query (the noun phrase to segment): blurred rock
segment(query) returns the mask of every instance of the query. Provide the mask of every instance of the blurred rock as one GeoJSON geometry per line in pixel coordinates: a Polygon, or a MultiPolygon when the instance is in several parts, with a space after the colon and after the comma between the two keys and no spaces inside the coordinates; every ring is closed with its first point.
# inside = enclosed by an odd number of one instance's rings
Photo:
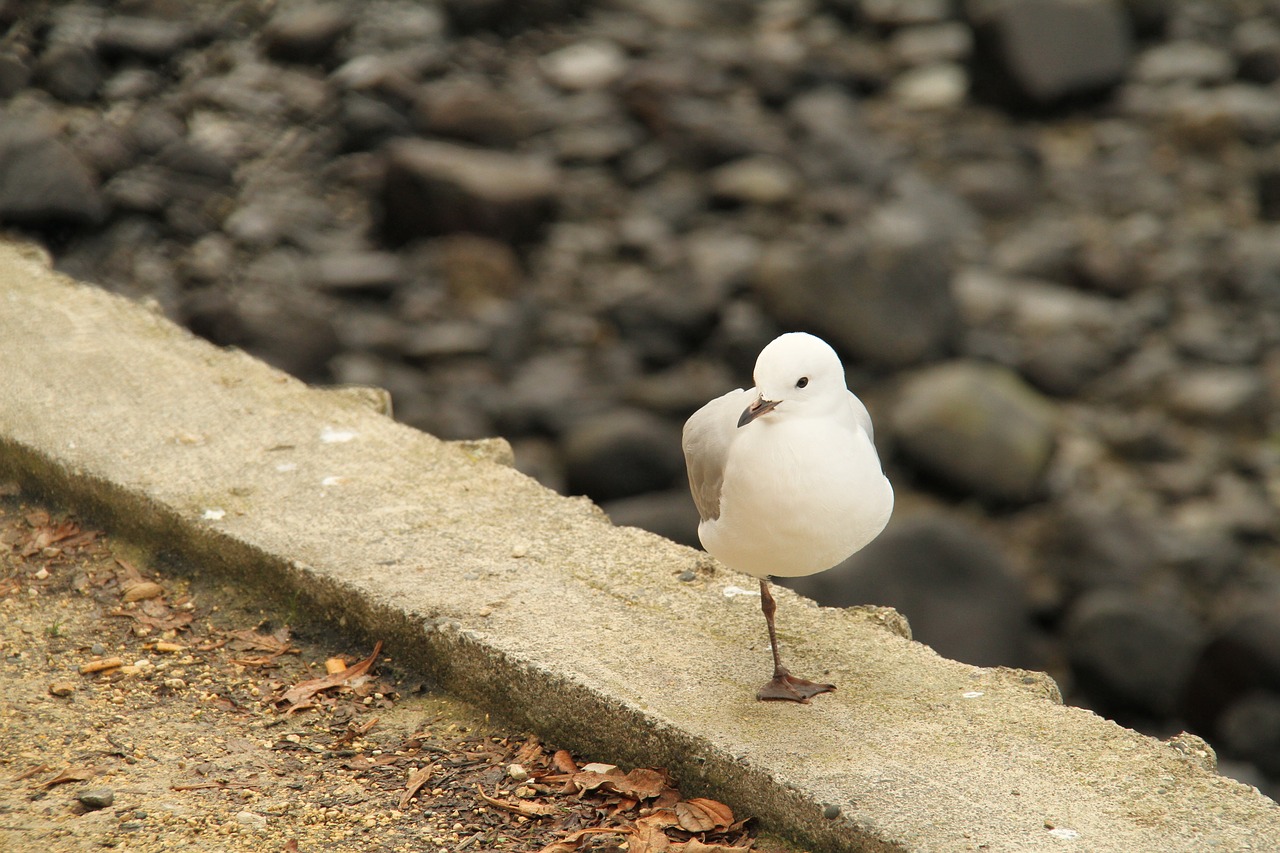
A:
{"type": "Polygon", "coordinates": [[[906,379],[890,419],[898,448],[919,469],[967,492],[995,501],[1021,503],[1037,498],[1043,486],[1043,476],[1055,445],[1056,417],[1054,407],[1011,372],[999,367],[968,362],[954,362],[920,370],[906,379]]]}
{"type": "Polygon", "coordinates": [[[1128,591],[1100,590],[1090,592],[1076,602],[1068,615],[1065,634],[1067,654],[1079,686],[1100,712],[1125,719],[1165,717],[1175,712],[1185,691],[1196,660],[1204,645],[1203,632],[1194,617],[1181,606],[1144,597],[1128,591]]]}
{"type": "Polygon", "coordinates": [[[36,82],[52,95],[68,103],[78,103],[92,99],[102,83],[102,70],[92,50],[86,47],[68,44],[52,46],[40,56],[34,69],[36,82]]]}
{"type": "Polygon", "coordinates": [[[0,51],[0,98],[7,99],[16,94],[28,85],[31,80],[33,72],[26,61],[21,57],[14,53],[0,51]]]}
{"type": "Polygon", "coordinates": [[[396,140],[388,145],[386,172],[379,191],[382,212],[381,231],[391,242],[399,244],[417,238],[462,231],[474,232],[516,242],[532,239],[544,229],[555,212],[559,183],[556,169],[541,159],[422,140],[396,140]]]}
{"type": "Polygon", "coordinates": [[[1265,773],[1274,778],[1280,775],[1280,691],[1248,694],[1230,706],[1218,722],[1225,753],[1233,757],[1250,761],[1265,773]]]}
{"type": "Polygon", "coordinates": [[[801,578],[779,578],[779,582],[827,606],[879,605],[893,607],[909,619],[913,637],[944,656],[978,666],[1030,666],[1028,637],[1030,619],[1025,596],[1008,562],[996,545],[969,525],[935,511],[893,519],[886,531],[862,550],[832,570],[801,578]]]}
{"type": "Polygon", "coordinates": [[[98,53],[108,61],[135,59],[151,62],[164,62],[196,40],[200,33],[195,26],[185,21],[112,14],[106,21],[95,42],[98,53]]]}
{"type": "Polygon", "coordinates": [[[273,16],[261,33],[267,55],[276,60],[301,63],[322,63],[331,59],[336,44],[352,25],[351,13],[342,5],[335,3],[307,5],[282,10],[273,16]]]}
{"type": "Polygon", "coordinates": [[[613,42],[601,39],[591,39],[578,42],[559,49],[542,57],[539,64],[543,72],[555,85],[571,91],[590,90],[606,88],[620,79],[628,70],[628,61],[625,53],[613,42]]]}
{"type": "Polygon", "coordinates": [[[533,130],[532,117],[528,110],[512,97],[479,80],[467,79],[446,79],[423,86],[417,94],[412,114],[415,126],[428,136],[440,135],[491,147],[512,148],[533,130]]]}
{"type": "Polygon", "coordinates": [[[709,176],[713,197],[721,201],[739,204],[776,205],[794,200],[800,187],[801,179],[797,171],[785,162],[773,157],[757,156],[739,159],[715,169],[709,176]]]}
{"type": "Polygon", "coordinates": [[[1263,693],[1280,694],[1280,608],[1275,600],[1268,601],[1263,597],[1213,635],[1198,657],[1184,695],[1184,712],[1194,728],[1210,737],[1216,737],[1224,714],[1239,701],[1263,693]]]}
{"type": "Polygon", "coordinates": [[[1100,95],[1120,82],[1127,68],[1131,51],[1129,25],[1120,3],[1109,0],[1082,2],[1075,0],[999,0],[990,3],[970,4],[975,37],[972,65],[974,91],[982,97],[1013,108],[1051,107],[1067,99],[1100,95]]]}
{"type": "Polygon", "coordinates": [[[823,334],[838,349],[884,367],[902,367],[945,354],[958,327],[950,285],[952,271],[950,246],[914,215],[877,217],[866,229],[822,241],[816,246],[799,246],[792,241],[767,247],[753,283],[765,304],[784,325],[823,334]]]}
{"type": "Polygon", "coordinates": [[[694,548],[700,547],[697,532],[699,517],[689,489],[683,485],[667,491],[647,493],[606,502],[602,508],[615,524],[641,528],[694,548]]]}
{"type": "Polygon", "coordinates": [[[1231,426],[1260,426],[1268,410],[1266,382],[1258,370],[1246,367],[1203,367],[1181,371],[1173,378],[1167,392],[1170,409],[1187,418],[1231,426]]]}
{"type": "Polygon", "coordinates": [[[0,118],[0,223],[38,228],[60,225],[86,226],[103,222],[106,211],[95,177],[69,148],[37,123],[15,117],[0,118]]]}
{"type": "Polygon", "coordinates": [[[600,503],[673,487],[685,470],[678,427],[639,410],[616,409],[575,424],[564,437],[564,463],[568,488],[574,493],[585,494],[600,503]]]}
{"type": "Polygon", "coordinates": [[[1202,85],[1221,84],[1231,79],[1235,71],[1235,63],[1228,52],[1202,43],[1190,41],[1175,41],[1151,47],[1138,56],[1133,66],[1131,77],[1141,82],[1159,85],[1182,83],[1202,85]]]}

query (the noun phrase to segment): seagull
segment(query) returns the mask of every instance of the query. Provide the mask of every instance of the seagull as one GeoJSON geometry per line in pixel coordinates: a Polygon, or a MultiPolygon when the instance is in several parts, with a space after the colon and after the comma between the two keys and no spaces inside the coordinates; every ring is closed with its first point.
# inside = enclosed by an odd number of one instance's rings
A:
{"type": "Polygon", "coordinates": [[[692,494],[700,516],[699,539],[707,551],[724,565],[759,579],[762,610],[766,620],[774,665],[774,676],[758,690],[757,699],[808,703],[812,696],[835,690],[835,686],[793,676],[781,663],[774,620],[776,604],[770,590],[769,577],[802,577],[830,569],[864,547],[884,529],[893,509],[893,493],[873,443],[873,425],[866,406],[847,388],[843,366],[836,352],[818,336],[792,332],[777,337],[760,352],[753,372],[755,388],[733,390],[707,403],[690,417],[683,428],[682,443],[692,494]]]}

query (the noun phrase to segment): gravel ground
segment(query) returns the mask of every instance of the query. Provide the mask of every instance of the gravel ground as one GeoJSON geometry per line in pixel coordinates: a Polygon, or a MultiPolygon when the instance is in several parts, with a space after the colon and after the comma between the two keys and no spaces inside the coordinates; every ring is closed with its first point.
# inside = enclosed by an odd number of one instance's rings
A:
{"type": "Polygon", "coordinates": [[[263,614],[236,592],[180,570],[181,578],[153,570],[127,546],[60,513],[24,500],[11,485],[0,491],[0,850],[177,850],[576,851],[786,851],[780,842],[753,840],[751,825],[710,799],[684,800],[661,771],[592,765],[489,720],[486,714],[426,688],[379,651],[355,647],[337,636],[295,634],[279,614],[263,614]]]}

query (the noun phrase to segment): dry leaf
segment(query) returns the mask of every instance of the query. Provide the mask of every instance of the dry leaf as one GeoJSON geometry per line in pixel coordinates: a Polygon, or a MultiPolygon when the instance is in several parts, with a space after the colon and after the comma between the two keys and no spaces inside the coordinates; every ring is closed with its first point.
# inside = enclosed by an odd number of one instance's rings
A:
{"type": "Polygon", "coordinates": [[[636,821],[628,846],[630,853],[667,853],[671,848],[671,842],[664,831],[664,827],[671,824],[653,819],[655,814],[636,821]]]}
{"type": "Polygon", "coordinates": [[[139,581],[126,586],[123,591],[122,600],[127,603],[157,598],[162,595],[164,591],[160,584],[150,581],[139,581]]]}
{"type": "Polygon", "coordinates": [[[515,800],[515,801],[499,799],[486,794],[481,786],[477,783],[476,787],[482,799],[489,804],[526,817],[545,817],[556,813],[556,807],[550,804],[515,800]]]}
{"type": "Polygon", "coordinates": [[[324,666],[327,674],[332,675],[344,671],[348,666],[347,661],[341,657],[332,657],[325,660],[324,666]]]}
{"type": "Polygon", "coordinates": [[[278,701],[288,702],[291,706],[286,713],[298,710],[300,705],[320,692],[340,685],[364,674],[376,660],[382,647],[382,641],[378,641],[369,657],[337,673],[320,678],[301,682],[284,693],[278,701]]]}
{"type": "Polygon", "coordinates": [[[538,853],[576,853],[579,848],[581,839],[588,835],[595,834],[622,834],[621,830],[612,828],[592,827],[578,830],[565,838],[550,844],[538,851],[538,853]]]}
{"type": "Polygon", "coordinates": [[[729,807],[716,801],[704,798],[695,798],[677,803],[674,810],[680,827],[690,832],[706,832],[729,827],[733,822],[733,814],[729,807]]]}
{"type": "Polygon", "coordinates": [[[744,846],[734,846],[718,844],[707,844],[695,838],[687,842],[674,844],[670,848],[673,853],[751,853],[751,848],[744,846]]]}
{"type": "Polygon", "coordinates": [[[641,800],[656,798],[670,786],[667,777],[658,771],[646,768],[635,768],[622,778],[610,778],[609,787],[620,795],[641,800]]]}
{"type": "Polygon", "coordinates": [[[89,662],[81,666],[78,671],[82,674],[90,674],[113,669],[123,666],[124,662],[121,658],[116,657],[112,657],[89,662]]]}
{"type": "Polygon", "coordinates": [[[514,763],[524,766],[532,766],[543,756],[543,750],[540,739],[535,735],[531,735],[520,748],[513,759],[514,763]]]}
{"type": "Polygon", "coordinates": [[[59,773],[56,777],[43,783],[43,787],[48,788],[65,783],[85,781],[91,778],[95,773],[95,769],[91,767],[68,767],[59,773]]]}
{"type": "Polygon", "coordinates": [[[552,758],[552,765],[563,774],[572,774],[578,772],[579,768],[572,758],[571,754],[566,750],[562,749],[555,752],[552,758]]]}
{"type": "Polygon", "coordinates": [[[429,765],[411,773],[406,783],[406,788],[399,801],[399,810],[403,812],[408,810],[412,799],[429,779],[434,769],[434,765],[429,765]]]}

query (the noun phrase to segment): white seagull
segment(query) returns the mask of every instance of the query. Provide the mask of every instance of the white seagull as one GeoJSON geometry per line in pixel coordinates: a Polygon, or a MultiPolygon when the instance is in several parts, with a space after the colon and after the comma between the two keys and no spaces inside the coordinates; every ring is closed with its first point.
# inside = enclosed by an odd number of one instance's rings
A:
{"type": "Polygon", "coordinates": [[[835,351],[821,339],[805,333],[787,333],[773,340],[760,352],[754,370],[755,388],[734,390],[705,404],[685,423],[682,441],[692,493],[700,515],[699,538],[708,552],[729,567],[758,578],[774,663],[774,677],[757,692],[757,699],[807,702],[811,697],[836,687],[792,676],[780,661],[774,619],[776,606],[767,577],[802,577],[832,568],[873,540],[886,525],[893,509],[893,489],[884,474],[873,441],[872,421],[864,404],[847,389],[843,366],[835,351]]]}

